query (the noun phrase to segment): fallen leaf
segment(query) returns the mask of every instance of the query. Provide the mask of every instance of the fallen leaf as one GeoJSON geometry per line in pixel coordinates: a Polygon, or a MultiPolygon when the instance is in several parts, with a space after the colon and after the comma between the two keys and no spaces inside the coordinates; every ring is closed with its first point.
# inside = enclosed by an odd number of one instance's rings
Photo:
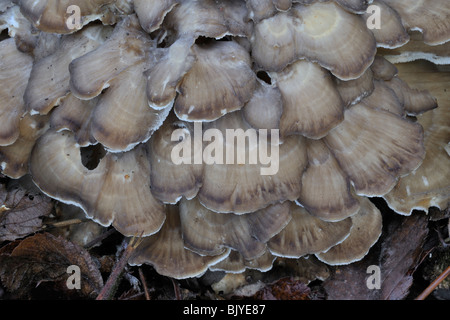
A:
{"type": "Polygon", "coordinates": [[[0,186],[0,242],[7,241],[12,241],[29,235],[41,229],[42,225],[42,217],[50,215],[53,205],[51,199],[38,191],[36,187],[31,187],[20,183],[20,181],[15,181],[6,187],[2,183],[0,186]]]}
{"type": "Polygon", "coordinates": [[[17,240],[7,245],[0,249],[0,279],[5,287],[11,292],[20,297],[25,296],[32,289],[38,286],[43,282],[53,282],[58,283],[58,287],[67,290],[78,290],[79,296],[90,298],[95,297],[101,289],[103,285],[103,280],[97,266],[87,251],[75,244],[62,238],[54,236],[48,233],[43,233],[28,237],[21,241],[17,240]],[[69,278],[75,273],[67,268],[70,266],[75,266],[79,268],[79,279],[80,289],[67,286],[69,278]]]}
{"type": "Polygon", "coordinates": [[[291,277],[290,277],[280,279],[274,283],[267,285],[262,289],[255,294],[254,299],[261,300],[310,300],[310,296],[311,292],[310,288],[304,283],[291,277]]]}

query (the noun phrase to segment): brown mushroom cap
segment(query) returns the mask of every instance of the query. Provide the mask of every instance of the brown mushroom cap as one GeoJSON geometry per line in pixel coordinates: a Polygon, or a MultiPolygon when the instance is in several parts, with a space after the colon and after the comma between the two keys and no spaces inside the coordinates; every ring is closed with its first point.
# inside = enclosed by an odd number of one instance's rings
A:
{"type": "Polygon", "coordinates": [[[305,255],[317,253],[325,251],[343,241],[349,235],[352,224],[350,218],[345,219],[337,222],[327,222],[311,215],[303,208],[291,203],[291,209],[292,219],[282,231],[269,240],[268,247],[271,253],[278,256],[294,258],[298,258],[305,255]]]}
{"type": "Polygon", "coordinates": [[[387,111],[371,108],[361,103],[353,106],[345,111],[344,121],[324,138],[328,146],[336,158],[341,167],[351,180],[358,195],[377,196],[385,194],[393,188],[399,176],[405,175],[417,168],[423,160],[425,153],[423,142],[423,129],[419,124],[411,122],[387,111]]]}
{"type": "Polygon", "coordinates": [[[348,12],[331,2],[327,3],[316,2],[310,5],[294,5],[288,13],[281,12],[256,24],[254,35],[252,39],[252,54],[257,64],[270,71],[280,71],[288,64],[299,59],[304,58],[317,62],[323,67],[330,70],[337,77],[344,80],[357,78],[369,67],[374,58],[376,50],[376,42],[372,34],[367,28],[363,20],[358,16],[348,12]]]}
{"type": "Polygon", "coordinates": [[[98,101],[98,97],[88,100],[81,100],[70,93],[63,99],[58,107],[54,109],[50,115],[50,124],[51,128],[57,131],[69,130],[73,132],[76,143],[80,146],[85,147],[96,143],[97,142],[92,135],[91,125],[92,113],[98,101]]]}
{"type": "Polygon", "coordinates": [[[62,202],[76,205],[82,208],[88,217],[105,226],[112,224],[117,230],[125,235],[148,235],[157,232],[161,227],[165,219],[164,206],[151,195],[150,188],[150,167],[145,147],[141,145],[128,152],[117,154],[107,153],[95,169],[90,170],[83,166],[81,159],[80,150],[76,145],[73,133],[66,131],[59,132],[49,131],[37,141],[30,159],[30,171],[34,182],[44,193],[62,202]]]}
{"type": "Polygon", "coordinates": [[[234,41],[221,41],[195,45],[194,44],[193,49],[196,59],[188,73],[184,77],[179,85],[178,89],[179,93],[174,104],[174,111],[181,120],[190,121],[212,121],[220,117],[229,112],[241,109],[244,105],[251,97],[256,85],[256,76],[251,68],[251,61],[250,56],[246,50],[234,41]]]}
{"type": "Polygon", "coordinates": [[[398,12],[402,19],[404,26],[409,30],[420,30],[423,34],[424,42],[431,45],[434,45],[446,42],[450,40],[450,3],[447,1],[441,1],[409,0],[404,1],[390,0],[383,0],[386,4],[398,12]]]}
{"type": "Polygon", "coordinates": [[[0,169],[2,173],[11,178],[16,179],[20,178],[28,173],[30,155],[37,139],[47,131],[49,127],[48,122],[48,116],[33,115],[32,117],[28,112],[20,120],[18,125],[19,135],[15,142],[7,146],[0,146],[0,169]]]}
{"type": "Polygon", "coordinates": [[[395,65],[390,62],[380,55],[376,55],[374,61],[370,68],[371,68],[373,75],[374,79],[387,81],[392,79],[394,76],[398,74],[398,71],[395,65]]]}
{"type": "Polygon", "coordinates": [[[23,96],[31,70],[33,61],[32,57],[27,54],[20,52],[16,47],[14,39],[10,38],[0,42],[0,131],[0,146],[10,145],[16,141],[20,133],[19,126],[19,122],[25,111],[23,96]]]}
{"type": "Polygon", "coordinates": [[[374,80],[373,73],[369,67],[359,78],[351,80],[343,81],[337,78],[333,78],[336,84],[336,88],[339,94],[344,102],[345,106],[349,106],[359,102],[364,98],[371,94],[374,89],[374,80]]]}
{"type": "MultiPolygon", "coordinates": [[[[396,48],[404,45],[408,42],[410,38],[408,33],[402,23],[402,19],[398,13],[382,1],[377,0],[373,0],[372,5],[377,6],[380,11],[380,19],[381,19],[379,28],[370,28],[371,32],[374,34],[378,47],[389,48],[396,48]]],[[[366,22],[372,16],[372,12],[364,12],[362,16],[366,22]]]]}
{"type": "Polygon", "coordinates": [[[30,20],[37,29],[50,33],[71,33],[78,30],[84,25],[94,20],[100,19],[103,16],[102,7],[115,1],[111,0],[80,0],[75,2],[70,0],[17,0],[15,1],[20,7],[22,14],[30,20]],[[73,27],[67,23],[67,19],[69,19],[73,11],[67,11],[70,5],[77,5],[80,10],[81,18],[79,26],[73,27]]]}
{"type": "Polygon", "coordinates": [[[312,215],[316,216],[325,221],[338,221],[346,218],[356,213],[359,209],[359,203],[353,194],[349,179],[340,167],[334,156],[322,140],[307,140],[306,147],[308,159],[308,165],[302,176],[302,186],[298,203],[307,209],[312,215]]]}
{"type": "Polygon", "coordinates": [[[140,265],[146,263],[152,265],[159,274],[178,279],[201,276],[210,266],[227,257],[230,253],[230,249],[225,249],[220,254],[213,256],[202,256],[189,250],[185,249],[182,235],[180,218],[177,206],[170,205],[166,207],[166,213],[167,219],[159,232],[143,239],[139,246],[136,248],[128,262],[131,265],[140,265]]]}
{"type": "Polygon", "coordinates": [[[202,255],[216,255],[221,253],[227,247],[237,251],[247,260],[255,259],[262,255],[266,250],[266,242],[273,236],[281,231],[291,219],[289,202],[281,204],[276,204],[260,210],[243,215],[236,215],[232,213],[224,214],[213,212],[201,205],[196,197],[192,200],[181,199],[179,206],[181,223],[184,243],[187,248],[202,255]]]}
{"type": "Polygon", "coordinates": [[[283,111],[280,121],[280,134],[283,136],[299,133],[309,138],[318,139],[323,137],[343,120],[343,114],[344,104],[334,83],[326,70],[322,69],[319,65],[304,60],[300,60],[290,65],[280,72],[271,74],[281,92],[283,104],[283,111]]]}
{"type": "Polygon", "coordinates": [[[374,80],[374,89],[372,93],[361,102],[361,103],[373,108],[378,108],[383,109],[400,116],[405,116],[405,112],[402,104],[393,90],[383,81],[379,80],[374,80]]]}
{"type": "Polygon", "coordinates": [[[325,252],[315,254],[319,260],[331,265],[339,265],[348,264],[362,259],[367,254],[370,249],[377,241],[382,231],[382,215],[375,205],[371,203],[369,199],[361,197],[360,199],[361,207],[360,211],[355,215],[351,217],[352,225],[349,236],[343,241],[325,252]]]}
{"type": "MultiPolygon", "coordinates": [[[[251,136],[254,131],[243,120],[241,111],[237,111],[229,114],[209,124],[205,129],[218,129],[223,138],[223,158],[220,163],[204,164],[202,186],[197,195],[201,203],[212,211],[223,212],[233,212],[237,214],[252,212],[265,207],[270,204],[281,201],[297,199],[300,191],[300,178],[306,164],[305,141],[302,136],[291,136],[287,138],[278,146],[275,141],[267,142],[245,142],[245,147],[226,138],[226,129],[237,130],[230,133],[241,134],[241,138],[246,133],[251,136]],[[254,165],[250,161],[250,155],[257,155],[265,145],[268,152],[276,152],[273,146],[278,147],[278,154],[272,154],[272,163],[267,165],[257,158],[254,165]],[[227,154],[227,150],[234,150],[235,161],[227,161],[226,157],[232,154],[227,154]],[[237,155],[245,156],[245,165],[238,163],[237,155]],[[269,174],[261,174],[264,168],[268,168],[269,174]]],[[[209,153],[205,149],[214,144],[208,144],[205,148],[203,158],[208,157],[209,153]]],[[[216,159],[208,159],[209,162],[216,159]]],[[[222,143],[218,142],[219,148],[222,143]]]]}
{"type": "Polygon", "coordinates": [[[172,8],[178,4],[178,0],[158,0],[154,1],[142,0],[134,0],[134,9],[139,19],[141,25],[143,29],[149,33],[154,31],[159,28],[163,21],[166,14],[172,10],[172,8]]]}
{"type": "Polygon", "coordinates": [[[25,103],[28,111],[34,113],[46,114],[55,106],[59,104],[60,100],[66,96],[70,91],[69,83],[70,79],[70,75],[68,71],[68,67],[72,60],[83,55],[99,46],[105,39],[110,30],[101,26],[93,26],[85,29],[81,32],[62,38],[60,44],[55,52],[34,63],[24,96],[25,103]]]}
{"type": "Polygon", "coordinates": [[[333,0],[345,9],[351,12],[357,13],[361,13],[365,12],[368,6],[368,3],[372,2],[374,0],[333,0]]]}
{"type": "Polygon", "coordinates": [[[144,74],[145,63],[139,63],[124,70],[109,82],[109,88],[101,96],[92,114],[91,125],[92,136],[105,147],[108,151],[115,152],[121,152],[130,150],[140,143],[146,142],[156,130],[160,127],[170,111],[170,107],[160,110],[155,110],[148,107],[148,103],[146,91],[146,78],[144,74]]]}
{"type": "Polygon", "coordinates": [[[150,159],[151,168],[152,194],[157,198],[166,203],[177,203],[183,195],[188,199],[195,197],[202,183],[203,167],[203,163],[194,163],[194,157],[197,152],[201,152],[202,145],[198,148],[193,142],[194,130],[191,123],[181,122],[174,114],[170,114],[159,130],[157,130],[148,143],[148,151],[150,159]],[[172,158],[172,152],[177,146],[182,149],[189,149],[191,153],[187,163],[175,163],[172,158]]]}
{"type": "Polygon", "coordinates": [[[0,9],[0,32],[8,28],[8,35],[14,39],[17,47],[19,51],[26,52],[31,52],[35,46],[38,38],[38,34],[34,28],[29,20],[22,15],[19,6],[13,5],[11,1],[6,1],[5,3],[10,2],[9,7],[7,3],[3,6],[8,7],[4,12],[0,9]]]}
{"type": "Polygon", "coordinates": [[[112,33],[105,42],[94,50],[87,53],[71,61],[69,66],[70,76],[70,91],[76,96],[81,99],[90,99],[100,94],[104,88],[109,87],[109,81],[114,78],[124,70],[133,65],[141,62],[147,58],[149,50],[153,49],[153,43],[148,34],[142,30],[136,15],[128,15],[116,25],[112,33]]]}
{"type": "Polygon", "coordinates": [[[191,49],[194,41],[194,38],[178,38],[169,48],[159,49],[164,52],[157,53],[157,55],[161,54],[161,58],[158,59],[154,66],[150,67],[146,73],[147,77],[147,88],[146,86],[149,106],[154,109],[162,109],[172,105],[177,94],[178,87],[182,79],[185,75],[192,67],[196,58],[191,49]]]}

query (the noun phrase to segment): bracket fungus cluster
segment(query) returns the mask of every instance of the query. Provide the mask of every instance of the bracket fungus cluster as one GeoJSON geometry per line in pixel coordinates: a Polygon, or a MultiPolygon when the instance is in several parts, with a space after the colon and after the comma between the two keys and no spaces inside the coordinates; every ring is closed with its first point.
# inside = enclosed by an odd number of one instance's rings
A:
{"type": "Polygon", "coordinates": [[[207,269],[241,272],[247,268],[269,270],[277,257],[296,258],[312,255],[332,266],[361,260],[381,235],[382,214],[369,198],[383,196],[393,209],[408,215],[413,208],[447,207],[449,199],[449,101],[438,101],[426,91],[413,89],[397,75],[397,68],[376,51],[380,48],[396,48],[408,42],[411,30],[421,30],[425,44],[436,45],[450,40],[450,1],[372,0],[371,4],[381,8],[381,29],[368,28],[369,0],[297,1],[253,0],[104,0],[76,2],[80,15],[75,29],[69,22],[71,1],[37,0],[0,1],[0,28],[9,32],[0,43],[0,172],[13,179],[30,174],[35,184],[52,199],[82,208],[86,216],[104,226],[112,226],[124,235],[145,237],[128,262],[133,265],[150,263],[160,274],[176,278],[201,276],[207,269]],[[87,166],[82,156],[85,148],[98,148],[98,158],[94,166],[87,166]],[[427,183],[410,185],[408,178],[419,174],[427,183]],[[408,205],[412,197],[420,203],[408,205]]]}

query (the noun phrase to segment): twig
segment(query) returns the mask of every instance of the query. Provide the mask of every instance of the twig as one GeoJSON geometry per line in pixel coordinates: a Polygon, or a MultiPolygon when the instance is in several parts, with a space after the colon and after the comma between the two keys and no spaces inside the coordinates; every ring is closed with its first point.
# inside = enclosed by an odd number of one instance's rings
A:
{"type": "Polygon", "coordinates": [[[118,280],[124,268],[136,247],[141,243],[142,239],[141,237],[133,237],[130,241],[122,256],[117,263],[110,275],[106,283],[97,297],[96,300],[104,300],[108,299],[112,296],[114,292],[117,287],[118,280]]]}
{"type": "Polygon", "coordinates": [[[58,222],[50,223],[43,226],[43,229],[48,228],[53,228],[66,227],[71,225],[83,223],[83,222],[88,221],[85,219],[70,219],[66,220],[58,222]]]}
{"type": "Polygon", "coordinates": [[[423,300],[444,280],[450,273],[450,266],[448,266],[441,275],[440,275],[423,291],[420,295],[415,298],[415,300],[423,300]]]}
{"type": "Polygon", "coordinates": [[[141,268],[137,269],[139,270],[139,274],[141,282],[142,282],[145,295],[146,300],[150,300],[150,298],[147,287],[146,280],[141,268]]]}
{"type": "Polygon", "coordinates": [[[88,243],[84,246],[85,249],[89,249],[93,247],[95,245],[103,240],[112,234],[116,232],[116,229],[112,228],[107,231],[101,234],[97,237],[88,243]]]}

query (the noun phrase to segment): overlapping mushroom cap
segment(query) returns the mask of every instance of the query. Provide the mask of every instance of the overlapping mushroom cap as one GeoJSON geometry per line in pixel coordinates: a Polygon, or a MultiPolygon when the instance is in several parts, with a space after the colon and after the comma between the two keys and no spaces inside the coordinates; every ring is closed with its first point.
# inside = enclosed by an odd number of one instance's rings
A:
{"type": "MultiPolygon", "coordinates": [[[[78,1],[82,21],[73,30],[67,20],[69,2],[37,1],[12,2],[0,10],[12,37],[20,34],[31,35],[27,42],[10,39],[0,41],[0,78],[1,90],[0,120],[9,124],[0,128],[0,160],[2,172],[15,179],[29,172],[38,188],[54,199],[81,207],[88,217],[104,225],[112,225],[125,236],[142,235],[146,237],[130,260],[131,264],[150,263],[161,274],[177,278],[199,276],[209,269],[242,272],[246,267],[267,271],[276,257],[296,258],[311,255],[330,265],[345,264],[362,259],[381,234],[381,213],[367,197],[382,196],[392,203],[409,177],[420,171],[426,152],[433,152],[433,137],[446,135],[445,126],[428,126],[428,119],[444,112],[428,92],[412,88],[398,76],[396,68],[377,53],[377,47],[396,48],[409,41],[408,31],[420,28],[427,43],[438,44],[450,39],[448,24],[450,5],[446,3],[438,11],[436,3],[376,0],[370,3],[384,10],[381,29],[370,29],[365,21],[371,17],[368,0],[309,1],[213,1],[181,0],[135,1],[133,8],[128,1],[78,1]],[[22,33],[7,17],[20,14],[29,22],[22,33]],[[85,150],[99,151],[93,166],[85,164],[85,150]],[[409,116],[419,116],[417,123],[409,116]]],[[[448,199],[448,181],[441,181],[439,199],[429,200],[422,208],[448,199]]],[[[422,193],[414,190],[407,186],[407,195],[422,193]]]]}

